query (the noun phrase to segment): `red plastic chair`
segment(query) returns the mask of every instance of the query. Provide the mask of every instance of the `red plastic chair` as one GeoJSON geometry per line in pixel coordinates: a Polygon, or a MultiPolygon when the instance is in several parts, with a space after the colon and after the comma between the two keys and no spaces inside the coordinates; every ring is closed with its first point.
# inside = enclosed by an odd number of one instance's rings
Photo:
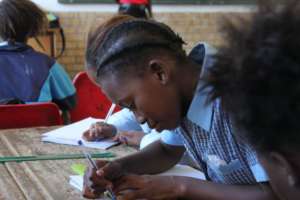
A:
{"type": "Polygon", "coordinates": [[[0,129],[19,128],[43,126],[63,125],[62,119],[60,115],[58,106],[56,104],[49,102],[44,103],[21,104],[11,105],[0,105],[0,129]]]}
{"type": "MultiPolygon", "coordinates": [[[[75,122],[83,119],[89,117],[99,118],[104,119],[112,103],[111,102],[105,95],[97,85],[90,80],[86,72],[79,72],[75,77],[73,80],[73,83],[76,89],[77,97],[77,104],[75,108],[70,111],[70,116],[71,122],[75,122]]],[[[121,109],[119,107],[114,109],[115,112],[121,109]]]]}

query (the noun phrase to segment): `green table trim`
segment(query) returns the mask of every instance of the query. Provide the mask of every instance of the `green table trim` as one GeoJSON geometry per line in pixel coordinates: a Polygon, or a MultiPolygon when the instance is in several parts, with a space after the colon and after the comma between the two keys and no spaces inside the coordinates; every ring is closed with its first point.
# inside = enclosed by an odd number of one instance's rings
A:
{"type": "MultiPolygon", "coordinates": [[[[14,156],[0,157],[0,164],[3,164],[7,162],[18,162],[33,161],[52,160],[57,160],[76,159],[86,159],[85,155],[83,154],[60,154],[54,155],[48,154],[50,155],[41,155],[23,156],[14,156]]],[[[107,153],[91,153],[91,157],[94,158],[110,158],[115,157],[115,154],[114,154],[110,152],[105,152],[107,153]]]]}

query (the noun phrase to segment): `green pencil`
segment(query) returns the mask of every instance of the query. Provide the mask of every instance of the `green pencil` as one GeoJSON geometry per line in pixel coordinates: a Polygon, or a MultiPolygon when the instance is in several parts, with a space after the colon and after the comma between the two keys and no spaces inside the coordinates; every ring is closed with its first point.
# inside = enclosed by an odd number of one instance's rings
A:
{"type": "MultiPolygon", "coordinates": [[[[42,155],[26,156],[16,156],[0,157],[0,164],[3,164],[7,162],[20,162],[31,161],[50,160],[56,160],[75,159],[85,159],[85,155],[83,154],[59,154],[55,155],[50,154],[46,155],[42,155]]],[[[91,153],[91,157],[96,158],[111,158],[116,156],[114,154],[110,152],[105,152],[107,153],[91,153]]]]}

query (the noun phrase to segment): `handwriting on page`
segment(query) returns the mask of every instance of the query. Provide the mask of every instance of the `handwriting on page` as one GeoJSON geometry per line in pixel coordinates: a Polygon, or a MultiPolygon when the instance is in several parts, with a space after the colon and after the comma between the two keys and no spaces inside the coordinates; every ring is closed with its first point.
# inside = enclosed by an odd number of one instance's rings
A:
{"type": "Polygon", "coordinates": [[[62,127],[46,133],[42,135],[42,141],[45,142],[50,142],[54,143],[70,145],[74,145],[79,146],[78,141],[82,140],[82,144],[83,146],[88,147],[102,149],[106,149],[112,146],[117,144],[117,142],[115,142],[110,139],[105,139],[100,141],[90,142],[84,141],[83,142],[82,137],[83,132],[89,129],[91,124],[92,124],[99,121],[103,121],[102,119],[98,119],[90,117],[75,123],[62,127]]]}

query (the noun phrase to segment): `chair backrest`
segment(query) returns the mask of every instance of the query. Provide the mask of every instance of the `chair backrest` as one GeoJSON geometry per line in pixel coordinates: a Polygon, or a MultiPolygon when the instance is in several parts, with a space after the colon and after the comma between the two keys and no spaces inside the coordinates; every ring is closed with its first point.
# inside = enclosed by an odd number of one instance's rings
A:
{"type": "MultiPolygon", "coordinates": [[[[96,84],[91,81],[88,76],[86,72],[80,72],[73,78],[73,83],[76,89],[77,97],[77,104],[74,109],[70,110],[70,116],[71,122],[75,122],[83,119],[89,117],[100,118],[104,119],[112,103],[111,102],[96,84]]],[[[116,107],[115,112],[121,109],[116,107]]]]}
{"type": "Polygon", "coordinates": [[[56,104],[49,102],[44,103],[21,104],[9,105],[0,105],[0,129],[17,128],[33,127],[40,126],[46,126],[61,125],[63,124],[62,119],[60,115],[58,106],[56,104]]]}

